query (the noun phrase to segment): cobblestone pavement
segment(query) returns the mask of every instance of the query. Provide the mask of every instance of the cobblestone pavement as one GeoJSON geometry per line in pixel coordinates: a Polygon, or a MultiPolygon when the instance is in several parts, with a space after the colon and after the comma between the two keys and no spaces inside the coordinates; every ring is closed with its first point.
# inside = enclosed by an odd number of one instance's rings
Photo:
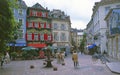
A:
{"type": "Polygon", "coordinates": [[[44,66],[43,63],[44,61],[42,59],[36,60],[30,60],[16,61],[12,61],[8,64],[5,64],[2,69],[0,66],[0,75],[118,75],[120,74],[112,73],[105,65],[104,63],[103,65],[99,59],[97,62],[93,62],[91,59],[91,56],[87,55],[80,55],[79,53],[79,66],[78,68],[74,68],[73,63],[71,57],[71,55],[69,55],[69,56],[65,58],[65,65],[58,64],[56,63],[56,59],[54,59],[53,63],[52,61],[53,66],[57,67],[57,71],[54,71],[53,68],[44,68],[45,64],[44,66]],[[34,68],[32,69],[30,69],[30,65],[34,65],[34,68]]]}

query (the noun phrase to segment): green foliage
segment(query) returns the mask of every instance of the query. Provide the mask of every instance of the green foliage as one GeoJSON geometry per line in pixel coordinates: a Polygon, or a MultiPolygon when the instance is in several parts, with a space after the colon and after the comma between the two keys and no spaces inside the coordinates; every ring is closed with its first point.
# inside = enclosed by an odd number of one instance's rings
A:
{"type": "Polygon", "coordinates": [[[0,44],[1,42],[0,47],[0,51],[3,50],[7,49],[6,48],[6,44],[13,39],[15,30],[16,30],[16,23],[14,19],[13,12],[11,8],[15,7],[14,2],[16,1],[14,0],[0,0],[0,9],[1,7],[0,14],[0,34],[3,36],[0,36],[0,44]]]}
{"type": "Polygon", "coordinates": [[[83,36],[83,40],[82,38],[80,45],[80,50],[84,50],[85,45],[86,41],[86,34],[84,32],[83,36]]]}
{"type": "Polygon", "coordinates": [[[13,52],[10,54],[13,59],[15,59],[17,56],[17,52],[13,52]]]}
{"type": "Polygon", "coordinates": [[[34,50],[31,50],[27,51],[23,51],[22,54],[22,58],[25,59],[32,59],[37,56],[38,56],[38,52],[34,50]]]}

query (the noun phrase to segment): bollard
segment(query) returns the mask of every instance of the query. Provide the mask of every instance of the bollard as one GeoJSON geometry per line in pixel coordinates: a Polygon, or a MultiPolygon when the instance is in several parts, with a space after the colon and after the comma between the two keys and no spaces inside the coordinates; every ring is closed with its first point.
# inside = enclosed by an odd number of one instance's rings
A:
{"type": "Polygon", "coordinates": [[[53,71],[57,71],[57,67],[53,67],[53,71]]]}
{"type": "Polygon", "coordinates": [[[32,69],[35,67],[32,65],[29,67],[32,69]]]}

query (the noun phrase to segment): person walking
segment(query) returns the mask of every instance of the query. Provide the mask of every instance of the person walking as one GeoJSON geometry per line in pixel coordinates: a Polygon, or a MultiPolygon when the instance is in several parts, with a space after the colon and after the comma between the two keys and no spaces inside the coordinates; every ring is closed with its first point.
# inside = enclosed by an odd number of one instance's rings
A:
{"type": "Polygon", "coordinates": [[[72,59],[74,64],[75,69],[79,64],[78,61],[78,55],[76,51],[74,51],[72,55],[72,59]]]}
{"type": "Polygon", "coordinates": [[[2,55],[1,58],[1,68],[3,65],[5,60],[5,56],[2,55]]]}
{"type": "Polygon", "coordinates": [[[5,58],[5,62],[8,63],[10,62],[10,57],[8,52],[6,52],[5,58]]]}

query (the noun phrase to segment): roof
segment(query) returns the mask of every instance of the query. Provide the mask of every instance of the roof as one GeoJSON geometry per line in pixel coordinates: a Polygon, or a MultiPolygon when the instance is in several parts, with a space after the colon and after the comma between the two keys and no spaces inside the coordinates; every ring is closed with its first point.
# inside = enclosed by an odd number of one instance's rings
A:
{"type": "Polygon", "coordinates": [[[37,3],[31,7],[33,8],[37,8],[43,10],[47,10],[45,8],[40,5],[42,4],[37,3]]]}
{"type": "Polygon", "coordinates": [[[22,0],[18,0],[20,7],[27,8],[27,7],[26,3],[22,0]]]}

